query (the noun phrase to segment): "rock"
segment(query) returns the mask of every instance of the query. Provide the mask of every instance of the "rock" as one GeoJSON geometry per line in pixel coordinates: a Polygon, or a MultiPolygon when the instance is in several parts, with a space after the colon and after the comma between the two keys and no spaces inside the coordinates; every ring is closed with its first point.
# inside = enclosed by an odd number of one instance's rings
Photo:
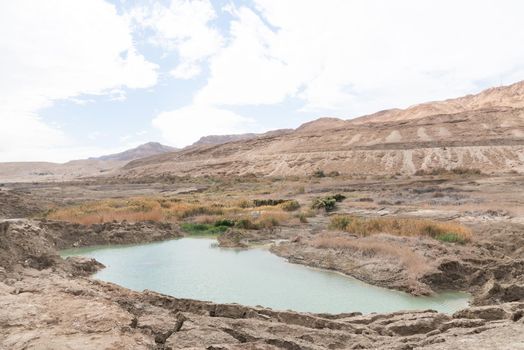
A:
{"type": "Polygon", "coordinates": [[[79,256],[75,256],[66,258],[65,263],[71,267],[71,273],[76,276],[88,276],[93,274],[106,266],[94,259],[79,256]]]}
{"type": "Polygon", "coordinates": [[[448,316],[440,314],[428,313],[430,314],[419,314],[415,317],[412,315],[403,315],[395,319],[390,323],[386,325],[384,329],[386,334],[394,334],[404,336],[408,336],[418,334],[424,334],[439,328],[443,323],[449,319],[448,316]]]}
{"type": "Polygon", "coordinates": [[[510,318],[511,314],[502,307],[500,306],[480,306],[478,307],[472,307],[458,311],[453,314],[453,318],[481,319],[490,321],[495,320],[501,320],[510,318]]]}
{"type": "Polygon", "coordinates": [[[447,322],[444,322],[441,326],[439,330],[443,332],[449,329],[454,328],[471,328],[478,327],[482,326],[486,324],[486,320],[482,319],[471,319],[467,318],[463,319],[464,318],[457,318],[459,319],[454,319],[447,322]]]}
{"type": "Polygon", "coordinates": [[[225,248],[245,248],[248,246],[247,241],[246,232],[241,230],[230,228],[226,232],[222,234],[217,237],[218,245],[225,248]]]}

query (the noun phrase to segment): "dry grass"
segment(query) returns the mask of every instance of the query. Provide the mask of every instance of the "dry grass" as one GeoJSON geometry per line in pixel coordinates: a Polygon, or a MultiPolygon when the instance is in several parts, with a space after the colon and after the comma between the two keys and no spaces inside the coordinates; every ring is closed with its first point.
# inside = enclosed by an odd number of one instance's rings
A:
{"type": "Polygon", "coordinates": [[[363,218],[352,216],[337,215],[331,219],[330,228],[337,229],[363,236],[380,233],[385,233],[403,236],[426,236],[444,241],[463,242],[471,241],[472,233],[470,229],[457,223],[449,222],[440,222],[426,219],[372,218],[363,218]]]}
{"type": "Polygon", "coordinates": [[[149,197],[136,197],[138,198],[104,200],[57,209],[50,212],[46,217],[53,220],[67,221],[87,225],[115,221],[127,221],[131,222],[150,221],[176,222],[190,220],[197,223],[210,224],[222,219],[239,220],[247,219],[253,223],[253,227],[262,228],[272,228],[290,220],[293,217],[280,206],[262,206],[255,209],[242,207],[240,201],[208,201],[202,202],[192,199],[185,200],[149,197]]]}
{"type": "Polygon", "coordinates": [[[386,242],[375,240],[370,240],[354,239],[346,237],[325,234],[315,238],[312,242],[312,245],[318,248],[345,250],[360,254],[363,258],[371,258],[378,256],[386,255],[394,258],[399,261],[408,271],[412,275],[422,275],[427,269],[427,263],[424,258],[410,249],[390,242],[386,242]]]}

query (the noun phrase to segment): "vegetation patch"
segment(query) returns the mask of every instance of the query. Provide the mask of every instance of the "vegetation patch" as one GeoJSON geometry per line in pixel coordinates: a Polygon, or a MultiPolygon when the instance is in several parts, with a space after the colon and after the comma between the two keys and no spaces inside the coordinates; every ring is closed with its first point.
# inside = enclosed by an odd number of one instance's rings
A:
{"type": "Polygon", "coordinates": [[[340,176],[340,172],[336,171],[331,171],[326,174],[326,172],[325,171],[321,169],[317,169],[310,175],[315,178],[334,177],[340,176]]]}
{"type": "Polygon", "coordinates": [[[98,201],[51,210],[43,214],[44,217],[53,220],[72,222],[87,225],[116,221],[139,222],[143,221],[174,222],[188,221],[226,227],[241,226],[251,229],[272,228],[293,218],[288,212],[296,210],[300,207],[299,203],[293,200],[278,200],[274,202],[269,202],[265,204],[275,204],[258,207],[255,212],[252,207],[242,207],[238,200],[225,201],[221,200],[213,201],[207,200],[199,201],[191,198],[184,200],[177,198],[140,197],[125,199],[113,199],[98,201]]]}
{"type": "Polygon", "coordinates": [[[229,229],[229,226],[215,225],[210,224],[194,223],[182,223],[180,226],[183,231],[191,235],[217,235],[223,233],[229,229]]]}
{"type": "Polygon", "coordinates": [[[315,247],[325,249],[332,249],[345,250],[360,254],[362,257],[371,258],[377,255],[387,255],[396,259],[407,268],[410,273],[414,275],[420,275],[426,270],[427,266],[426,262],[424,258],[407,247],[405,247],[389,242],[367,239],[357,239],[329,234],[322,234],[314,239],[311,244],[315,247]]]}
{"type": "Polygon", "coordinates": [[[336,207],[336,203],[339,202],[343,201],[346,197],[344,195],[340,194],[336,194],[334,195],[323,197],[321,197],[314,199],[312,205],[311,204],[312,209],[323,209],[326,211],[331,211],[335,209],[336,207]]]}
{"type": "Polygon", "coordinates": [[[329,227],[331,229],[341,230],[363,236],[380,233],[385,233],[403,236],[427,236],[445,242],[464,243],[471,240],[472,234],[470,229],[457,223],[447,222],[441,222],[424,219],[409,219],[387,218],[363,218],[354,216],[339,215],[332,217],[329,227]]]}
{"type": "Polygon", "coordinates": [[[417,171],[413,174],[417,176],[434,175],[481,175],[482,173],[480,169],[474,168],[456,167],[458,168],[448,169],[440,167],[438,168],[429,169],[425,170],[421,169],[417,171]]]}
{"type": "Polygon", "coordinates": [[[300,208],[300,204],[295,200],[290,200],[283,202],[280,206],[283,210],[288,211],[294,211],[299,209],[300,208]]]}

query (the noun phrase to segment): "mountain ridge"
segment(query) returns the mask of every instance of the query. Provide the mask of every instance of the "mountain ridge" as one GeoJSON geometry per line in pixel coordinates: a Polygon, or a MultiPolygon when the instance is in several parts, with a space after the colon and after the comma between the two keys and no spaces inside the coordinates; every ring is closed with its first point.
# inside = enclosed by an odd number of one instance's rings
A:
{"type": "Polygon", "coordinates": [[[262,136],[246,140],[233,141],[220,145],[180,151],[176,153],[150,157],[128,163],[119,173],[123,176],[138,176],[170,173],[180,175],[239,175],[251,173],[262,175],[307,175],[319,168],[349,174],[376,174],[413,173],[417,171],[439,167],[449,168],[460,167],[478,168],[486,172],[524,171],[524,81],[507,86],[488,89],[474,95],[416,105],[405,109],[386,110],[351,120],[325,117],[303,124],[293,131],[282,135],[262,136]]]}

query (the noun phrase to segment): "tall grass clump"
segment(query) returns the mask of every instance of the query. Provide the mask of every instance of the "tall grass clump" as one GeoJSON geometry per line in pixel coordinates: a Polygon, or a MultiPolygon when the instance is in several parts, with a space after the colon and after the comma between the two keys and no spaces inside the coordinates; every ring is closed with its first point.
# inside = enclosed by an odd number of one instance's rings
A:
{"type": "Polygon", "coordinates": [[[403,236],[427,236],[445,242],[464,243],[471,240],[472,234],[470,229],[462,225],[451,222],[441,222],[425,219],[395,218],[363,218],[354,216],[338,215],[331,218],[329,228],[348,232],[363,236],[380,233],[385,233],[403,236]]]}
{"type": "Polygon", "coordinates": [[[300,208],[300,204],[295,200],[289,200],[284,202],[279,206],[285,211],[295,211],[299,209],[300,208]]]}

